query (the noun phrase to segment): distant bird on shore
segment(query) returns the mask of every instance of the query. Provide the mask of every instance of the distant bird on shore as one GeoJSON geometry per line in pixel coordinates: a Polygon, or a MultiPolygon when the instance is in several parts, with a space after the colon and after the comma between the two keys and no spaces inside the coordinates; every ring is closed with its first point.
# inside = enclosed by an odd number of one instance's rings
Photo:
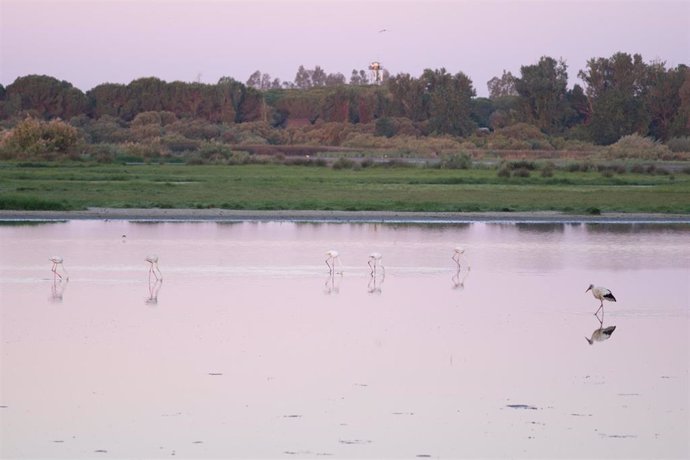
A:
{"type": "Polygon", "coordinates": [[[160,271],[158,264],[158,260],[159,260],[157,255],[149,255],[144,259],[150,264],[149,273],[149,279],[152,272],[156,279],[157,280],[162,280],[162,274],[160,271]]]}
{"type": "Polygon", "coordinates": [[[59,267],[61,267],[63,272],[64,272],[66,278],[68,279],[68,274],[64,266],[63,262],[63,258],[59,256],[52,256],[48,259],[53,263],[51,270],[54,274],[54,276],[58,276],[61,280],[63,277],[58,271],[59,267]]]}
{"type": "Polygon", "coordinates": [[[600,306],[595,315],[601,310],[603,309],[603,301],[605,300],[609,301],[616,302],[616,299],[610,290],[604,287],[598,286],[594,286],[591,283],[585,292],[590,291],[591,289],[592,294],[596,299],[600,300],[600,306]]]}
{"type": "Polygon", "coordinates": [[[385,268],[382,263],[382,254],[378,252],[372,252],[369,256],[368,260],[368,264],[371,270],[371,275],[375,275],[377,270],[377,266],[380,266],[385,275],[385,268]]]}
{"type": "Polygon", "coordinates": [[[337,262],[341,268],[341,274],[342,272],[342,263],[340,259],[338,251],[331,249],[326,252],[327,257],[325,261],[331,273],[335,273],[336,263],[337,262]]]}

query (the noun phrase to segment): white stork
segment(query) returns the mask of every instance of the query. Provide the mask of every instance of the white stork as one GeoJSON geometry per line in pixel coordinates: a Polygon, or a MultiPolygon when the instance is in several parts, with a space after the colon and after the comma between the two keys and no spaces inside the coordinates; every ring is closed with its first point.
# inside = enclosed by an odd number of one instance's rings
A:
{"type": "Polygon", "coordinates": [[[595,315],[603,308],[603,302],[604,300],[616,302],[616,299],[610,290],[604,287],[599,286],[595,286],[590,284],[588,288],[585,292],[592,290],[592,295],[597,299],[601,301],[600,306],[595,315]]]}
{"type": "Polygon", "coordinates": [[[616,328],[615,324],[614,326],[610,326],[605,328],[601,327],[595,330],[592,334],[591,339],[586,337],[585,337],[589,344],[591,345],[595,342],[603,341],[609,339],[616,328]]]}

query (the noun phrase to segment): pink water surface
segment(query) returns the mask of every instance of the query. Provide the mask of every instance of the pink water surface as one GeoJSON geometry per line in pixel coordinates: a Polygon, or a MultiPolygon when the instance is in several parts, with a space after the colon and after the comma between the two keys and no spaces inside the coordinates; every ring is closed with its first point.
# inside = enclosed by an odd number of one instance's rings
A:
{"type": "Polygon", "coordinates": [[[62,223],[0,226],[0,318],[1,322],[0,453],[1,458],[415,458],[539,457],[546,458],[687,458],[689,454],[690,227],[681,225],[522,225],[516,224],[420,225],[269,223],[143,223],[120,221],[71,221],[62,223]],[[607,304],[602,324],[593,314],[600,303],[584,290],[592,283],[609,287],[619,301],[607,304]],[[382,253],[386,276],[370,277],[366,258],[372,250],[382,253]],[[342,274],[329,275],[325,251],[337,248],[344,266],[342,274]],[[54,280],[48,256],[61,255],[70,280],[54,280]],[[601,326],[617,326],[610,339],[590,345],[585,339],[601,326]],[[149,279],[146,255],[158,254],[163,283],[149,279]],[[450,256],[458,244],[466,249],[459,274],[450,256]]]}

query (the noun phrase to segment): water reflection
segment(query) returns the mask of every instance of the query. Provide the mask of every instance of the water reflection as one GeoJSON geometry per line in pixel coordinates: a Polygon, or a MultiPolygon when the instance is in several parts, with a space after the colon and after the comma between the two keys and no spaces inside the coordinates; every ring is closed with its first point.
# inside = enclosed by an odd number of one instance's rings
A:
{"type": "Polygon", "coordinates": [[[596,317],[599,323],[599,327],[591,333],[591,338],[585,337],[589,344],[592,345],[596,342],[601,342],[610,339],[611,335],[615,331],[616,327],[615,325],[606,327],[605,328],[603,324],[604,320],[603,310],[600,318],[597,314],[596,317]]]}
{"type": "Polygon", "coordinates": [[[148,305],[157,305],[158,301],[158,295],[160,290],[163,283],[163,279],[158,279],[152,280],[149,278],[148,286],[149,294],[148,298],[147,298],[145,303],[148,305]]]}
{"type": "Polygon", "coordinates": [[[369,280],[367,288],[368,293],[373,294],[381,294],[382,292],[381,287],[385,279],[385,271],[380,276],[376,274],[373,270],[370,274],[369,280]]]}
{"type": "Polygon", "coordinates": [[[327,277],[324,286],[324,293],[329,294],[339,294],[340,284],[342,280],[342,272],[339,272],[337,277],[335,272],[331,271],[327,277]]]}
{"type": "Polygon", "coordinates": [[[611,234],[568,225],[551,233],[491,224],[444,226],[297,225],[285,222],[252,224],[166,223],[143,225],[120,221],[74,221],[67,224],[0,228],[0,305],[2,373],[0,458],[91,458],[100,451],[123,458],[155,458],[175,451],[178,458],[224,457],[230,450],[237,458],[274,458],[287,455],[377,458],[441,457],[464,458],[556,457],[567,444],[572,458],[688,458],[688,270],[690,230],[611,234]],[[581,290],[591,282],[610,287],[626,306],[619,314],[625,321],[613,344],[588,347],[611,338],[615,330],[600,311],[591,330],[592,295],[581,290]],[[50,254],[61,254],[78,280],[64,303],[51,305],[46,290],[59,302],[68,282],[45,272],[50,254]],[[166,293],[158,305],[163,284],[140,263],[147,254],[160,254],[166,267],[166,293]],[[348,278],[321,265],[333,246],[350,261],[348,278]],[[373,249],[386,255],[386,272],[372,278],[364,264],[373,249]],[[456,244],[462,244],[470,263],[448,261],[456,244]]]}
{"type": "Polygon", "coordinates": [[[464,270],[458,264],[458,269],[453,275],[451,279],[452,283],[452,289],[463,290],[465,281],[468,276],[470,271],[470,267],[468,265],[464,270]]]}
{"type": "Polygon", "coordinates": [[[53,276],[53,282],[51,288],[51,295],[50,300],[55,303],[61,303],[63,300],[63,295],[68,283],[68,278],[63,279],[56,276],[53,276]]]}

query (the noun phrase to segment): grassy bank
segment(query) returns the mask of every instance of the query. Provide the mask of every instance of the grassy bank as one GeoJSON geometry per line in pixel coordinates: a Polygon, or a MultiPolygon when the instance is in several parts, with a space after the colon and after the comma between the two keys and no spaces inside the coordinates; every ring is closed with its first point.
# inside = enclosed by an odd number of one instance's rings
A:
{"type": "Polygon", "coordinates": [[[439,169],[420,167],[375,167],[340,169],[294,165],[251,164],[245,165],[139,165],[35,164],[1,163],[0,168],[0,209],[83,209],[87,207],[142,208],[209,208],[279,210],[285,209],[415,211],[523,211],[552,210],[577,213],[620,212],[690,213],[690,175],[685,173],[658,175],[640,173],[604,174],[600,172],[556,170],[548,178],[534,172],[528,177],[500,177],[495,169],[439,169]]]}

